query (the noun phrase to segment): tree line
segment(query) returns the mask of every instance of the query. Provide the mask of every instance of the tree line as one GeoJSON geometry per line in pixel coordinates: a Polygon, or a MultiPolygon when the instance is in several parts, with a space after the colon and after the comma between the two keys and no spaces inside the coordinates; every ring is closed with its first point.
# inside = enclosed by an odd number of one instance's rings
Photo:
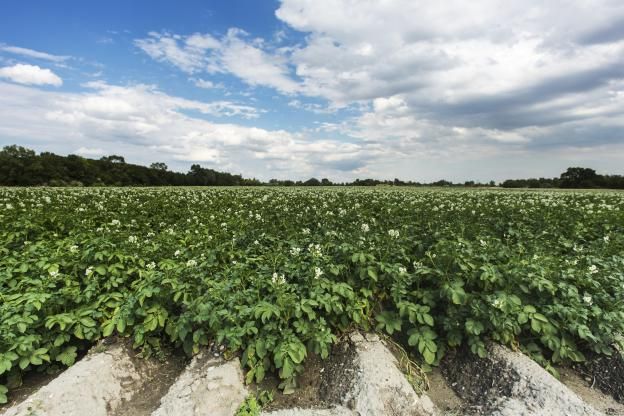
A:
{"type": "Polygon", "coordinates": [[[603,175],[597,174],[595,170],[589,168],[577,167],[570,167],[557,178],[552,178],[510,179],[503,182],[501,186],[507,188],[566,188],[570,189],[579,188],[597,188],[624,189],[624,176],[620,175],[603,175]]]}
{"type": "MultiPolygon", "coordinates": [[[[193,164],[187,173],[169,171],[167,165],[162,162],[151,163],[150,167],[126,163],[124,156],[114,155],[105,156],[99,159],[90,159],[75,155],[62,156],[47,152],[37,153],[33,150],[12,144],[0,150],[0,185],[5,186],[261,186],[431,186],[454,187],[492,187],[497,186],[495,182],[482,183],[471,181],[459,183],[443,180],[427,183],[399,180],[357,179],[351,182],[333,182],[326,178],[312,178],[302,181],[272,179],[267,182],[218,171],[193,164]]],[[[558,178],[520,179],[509,179],[499,185],[506,188],[605,188],[624,189],[624,175],[599,175],[591,168],[571,167],[558,178]]]]}
{"type": "Polygon", "coordinates": [[[4,147],[0,152],[0,185],[7,186],[167,186],[187,186],[258,185],[262,183],[254,179],[246,179],[241,176],[217,171],[194,164],[187,173],[169,171],[167,165],[161,162],[152,163],[149,167],[126,163],[124,157],[116,155],[105,156],[98,160],[85,158],[77,155],[61,156],[47,152],[37,154],[32,150],[19,146],[13,145],[4,147]]]}

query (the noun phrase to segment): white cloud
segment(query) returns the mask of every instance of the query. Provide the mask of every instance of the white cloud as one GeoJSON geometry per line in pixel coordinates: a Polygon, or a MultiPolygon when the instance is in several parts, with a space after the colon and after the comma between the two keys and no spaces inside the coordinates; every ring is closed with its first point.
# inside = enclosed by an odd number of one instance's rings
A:
{"type": "MultiPolygon", "coordinates": [[[[571,2],[511,1],[502,6],[494,0],[483,0],[469,3],[459,0],[440,2],[414,2],[410,0],[378,1],[283,0],[275,15],[294,29],[308,33],[307,42],[292,53],[292,62],[303,81],[302,91],[306,94],[323,97],[339,105],[361,100],[367,101],[402,94],[408,103],[432,111],[443,111],[442,107],[468,103],[481,97],[513,95],[530,88],[536,88],[535,97],[527,97],[527,105],[551,99],[546,88],[540,89],[541,84],[589,72],[623,65],[624,42],[620,39],[602,43],[584,44],[578,40],[610,23],[620,21],[624,16],[624,4],[607,0],[591,2],[577,1],[571,2]],[[593,16],[588,19],[579,16],[593,16]]],[[[566,94],[574,85],[567,85],[557,95],[566,94]]],[[[623,72],[614,71],[613,78],[622,78],[623,72]]]]}
{"type": "Polygon", "coordinates": [[[74,153],[80,155],[87,157],[93,157],[102,156],[106,154],[106,150],[99,148],[95,148],[81,147],[77,149],[76,149],[74,153]]]}
{"type": "Polygon", "coordinates": [[[17,83],[29,85],[46,85],[61,86],[63,82],[61,78],[48,69],[41,68],[35,65],[21,64],[16,64],[16,65],[0,68],[0,78],[5,78],[17,83]]]}
{"type": "Polygon", "coordinates": [[[60,63],[67,60],[71,58],[70,56],[65,56],[55,55],[26,48],[19,47],[15,46],[4,45],[0,44],[0,51],[14,54],[26,57],[45,60],[60,63]]]}
{"type": "Polygon", "coordinates": [[[200,162],[219,169],[267,179],[274,177],[306,178],[315,175],[335,176],[348,174],[373,156],[362,145],[331,140],[313,140],[303,135],[282,130],[270,130],[225,122],[215,122],[204,119],[201,115],[235,111],[236,107],[219,102],[199,102],[165,94],[154,87],[145,85],[117,86],[96,82],[87,84],[88,91],[81,93],[52,92],[0,82],[0,138],[30,144],[34,139],[45,150],[60,153],[78,153],[87,156],[99,156],[103,154],[122,154],[130,161],[147,164],[155,160],[164,161],[174,168],[188,169],[190,162],[200,162]]]}
{"type": "Polygon", "coordinates": [[[200,78],[198,79],[193,79],[193,81],[194,85],[200,88],[206,89],[210,89],[215,88],[215,84],[212,82],[208,80],[204,80],[200,78]]]}
{"type": "MultiPolygon", "coordinates": [[[[265,99],[322,116],[315,120],[304,116],[290,122],[310,121],[314,127],[288,131],[275,127],[271,130],[215,121],[214,117],[237,116],[251,119],[262,115],[264,110],[232,101],[199,102],[169,95],[150,85],[114,86],[97,82],[82,94],[43,93],[26,87],[18,91],[25,103],[41,110],[35,119],[4,102],[0,128],[6,137],[30,137],[47,122],[51,135],[86,141],[73,147],[108,149],[111,140],[153,152],[167,152],[171,162],[204,161],[249,175],[295,177],[328,175],[341,180],[358,175],[420,179],[484,179],[534,175],[538,165],[543,176],[559,174],[568,160],[593,162],[619,174],[624,163],[624,39],[624,2],[609,0],[578,0],[564,1],[512,0],[502,5],[496,0],[425,2],[406,0],[282,0],[275,16],[288,26],[263,40],[234,27],[223,34],[151,32],[133,43],[154,60],[174,66],[199,88],[220,88],[211,80],[235,77],[251,87],[265,86],[280,93],[265,99]]],[[[281,115],[272,114],[264,125],[279,125],[281,115]]],[[[225,96],[246,96],[251,92],[228,90],[225,96]]],[[[129,154],[143,154],[130,147],[129,154]]]]}
{"type": "Polygon", "coordinates": [[[283,93],[291,94],[298,90],[298,84],[290,78],[287,58],[278,53],[273,53],[262,48],[263,41],[258,39],[251,40],[247,39],[247,33],[239,29],[232,28],[222,37],[218,39],[208,34],[202,34],[196,33],[189,36],[183,36],[175,34],[150,32],[148,38],[134,40],[135,44],[152,58],[158,61],[170,63],[186,73],[190,74],[205,73],[229,73],[239,78],[251,86],[265,86],[274,88],[283,93]]]}

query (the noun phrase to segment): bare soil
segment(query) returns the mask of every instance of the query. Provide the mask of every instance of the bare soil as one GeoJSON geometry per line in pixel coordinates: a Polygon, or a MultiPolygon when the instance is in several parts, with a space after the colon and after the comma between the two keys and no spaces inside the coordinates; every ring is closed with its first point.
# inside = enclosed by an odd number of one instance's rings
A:
{"type": "Polygon", "coordinates": [[[439,368],[433,368],[431,372],[427,374],[428,379],[429,389],[426,393],[435,405],[446,415],[458,415],[462,414],[466,406],[465,402],[456,394],[447,382],[439,368]]]}
{"type": "Polygon", "coordinates": [[[169,388],[183,371],[188,361],[189,361],[183,353],[171,351],[166,351],[162,358],[155,358],[145,359],[138,356],[136,352],[130,347],[130,340],[125,339],[117,341],[125,343],[126,349],[134,364],[139,370],[140,374],[145,374],[147,379],[142,388],[128,401],[123,402],[115,412],[110,416],[123,416],[127,415],[140,416],[148,416],[160,406],[160,398],[166,394],[169,388]]]}
{"type": "Polygon", "coordinates": [[[587,361],[574,367],[577,372],[585,377],[590,377],[593,384],[605,393],[611,396],[619,403],[624,404],[624,357],[619,351],[614,351],[613,356],[599,356],[589,357],[587,361]]]}
{"type": "Polygon", "coordinates": [[[267,376],[260,384],[251,386],[251,389],[258,393],[264,390],[273,391],[273,401],[264,407],[263,410],[268,411],[293,408],[324,408],[329,407],[330,400],[327,400],[326,393],[322,387],[325,383],[325,377],[331,374],[330,364],[329,360],[322,360],[321,357],[315,354],[311,354],[306,358],[303,374],[297,378],[298,386],[294,392],[295,393],[284,395],[278,387],[280,380],[273,375],[267,376]]]}
{"type": "Polygon", "coordinates": [[[44,372],[38,372],[34,371],[26,374],[23,378],[20,386],[10,390],[8,403],[0,405],[0,412],[23,401],[40,388],[47,384],[64,371],[60,369],[58,371],[44,372]]]}
{"type": "Polygon", "coordinates": [[[491,398],[511,397],[513,385],[521,378],[516,372],[505,367],[502,363],[489,359],[481,359],[466,348],[449,351],[443,360],[440,367],[441,373],[452,390],[466,403],[465,414],[478,415],[490,415],[493,409],[489,407],[493,404],[491,398]]]}

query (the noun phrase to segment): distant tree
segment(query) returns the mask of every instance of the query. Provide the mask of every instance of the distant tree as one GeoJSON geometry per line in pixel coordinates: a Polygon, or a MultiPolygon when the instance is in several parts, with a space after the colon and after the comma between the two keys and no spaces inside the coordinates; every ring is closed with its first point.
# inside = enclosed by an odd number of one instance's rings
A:
{"type": "Polygon", "coordinates": [[[594,170],[589,168],[575,167],[570,167],[565,172],[560,175],[560,186],[563,188],[569,188],[592,187],[596,186],[595,181],[598,176],[594,170]]]}
{"type": "Polygon", "coordinates": [[[445,180],[441,179],[443,180],[436,181],[431,183],[432,186],[452,186],[453,184],[452,182],[445,180]]]}
{"type": "Polygon", "coordinates": [[[325,178],[322,178],[321,180],[321,184],[324,186],[331,186],[332,184],[332,183],[329,179],[325,178]]]}
{"type": "Polygon", "coordinates": [[[13,158],[22,159],[36,156],[35,150],[28,149],[21,146],[13,145],[5,146],[0,152],[0,157],[13,158]]]}
{"type": "Polygon", "coordinates": [[[314,178],[311,178],[309,179],[302,184],[305,186],[320,186],[321,184],[321,183],[318,179],[314,178]]]}
{"type": "Polygon", "coordinates": [[[164,171],[166,171],[168,170],[168,166],[163,162],[155,162],[150,165],[151,170],[152,169],[164,171]]]}

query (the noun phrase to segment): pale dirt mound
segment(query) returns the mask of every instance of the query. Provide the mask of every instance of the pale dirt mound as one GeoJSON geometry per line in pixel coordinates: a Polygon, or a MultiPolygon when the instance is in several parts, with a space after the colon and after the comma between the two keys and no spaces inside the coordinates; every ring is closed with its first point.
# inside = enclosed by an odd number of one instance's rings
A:
{"type": "Polygon", "coordinates": [[[299,378],[299,388],[291,395],[282,395],[277,388],[278,380],[270,377],[258,386],[244,386],[244,375],[237,358],[227,361],[221,356],[223,348],[215,346],[202,352],[184,367],[185,359],[174,355],[169,360],[140,359],[125,343],[102,344],[92,349],[88,355],[32,394],[22,402],[5,408],[4,416],[35,414],[42,416],[149,416],[189,416],[203,414],[214,416],[233,416],[247,395],[274,389],[274,401],[262,411],[263,416],[461,416],[485,415],[500,416],[561,416],[624,415],[624,404],[618,402],[623,374],[620,370],[622,357],[593,360],[575,369],[561,368],[561,383],[526,356],[497,345],[490,345],[488,357],[481,359],[465,350],[451,351],[443,361],[439,370],[435,369],[414,389],[401,369],[414,379],[413,367],[405,368],[406,353],[388,341],[384,341],[374,334],[361,334],[356,332],[344,337],[333,349],[327,360],[311,354],[306,361],[304,374],[299,378]],[[598,388],[600,376],[614,397],[606,395],[598,388]]]}

